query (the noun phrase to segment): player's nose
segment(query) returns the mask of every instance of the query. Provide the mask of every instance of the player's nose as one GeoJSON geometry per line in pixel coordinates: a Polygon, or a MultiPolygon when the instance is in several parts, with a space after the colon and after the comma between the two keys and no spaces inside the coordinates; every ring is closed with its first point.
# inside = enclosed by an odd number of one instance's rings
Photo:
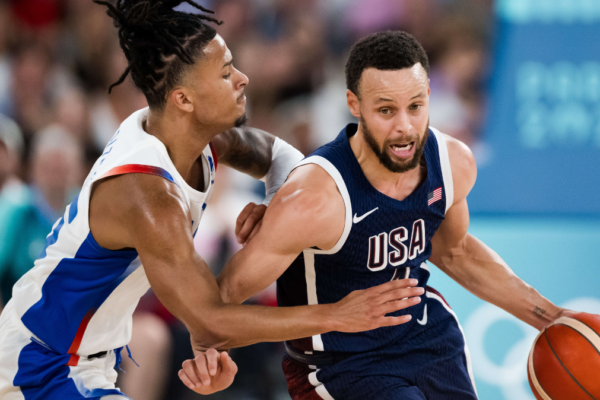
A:
{"type": "Polygon", "coordinates": [[[398,112],[395,117],[394,120],[394,129],[396,133],[404,134],[408,134],[410,131],[411,126],[411,122],[409,117],[406,112],[398,112]]]}
{"type": "Polygon", "coordinates": [[[236,89],[240,89],[244,87],[249,84],[249,79],[245,74],[240,71],[236,69],[236,71],[239,75],[238,85],[237,85],[236,89]]]}

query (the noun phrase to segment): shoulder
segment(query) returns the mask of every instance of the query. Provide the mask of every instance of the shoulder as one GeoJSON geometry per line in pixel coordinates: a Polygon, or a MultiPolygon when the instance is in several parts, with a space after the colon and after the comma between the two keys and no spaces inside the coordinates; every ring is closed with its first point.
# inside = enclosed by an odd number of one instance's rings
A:
{"type": "Polygon", "coordinates": [[[323,249],[327,249],[333,247],[343,232],[345,217],[345,204],[334,180],[323,168],[315,164],[305,164],[295,169],[286,182],[279,190],[270,205],[265,218],[272,220],[274,224],[283,224],[282,228],[293,227],[303,239],[303,246],[308,247],[317,246],[323,249]],[[275,222],[276,218],[281,221],[275,222]]]}
{"type": "Polygon", "coordinates": [[[179,208],[186,209],[188,208],[183,194],[177,185],[169,180],[159,176],[140,173],[129,173],[105,179],[95,183],[92,196],[105,201],[111,204],[111,208],[134,214],[144,213],[147,209],[155,209],[159,211],[163,209],[175,209],[179,208]]]}
{"type": "Polygon", "coordinates": [[[472,152],[468,146],[462,142],[446,134],[442,133],[442,137],[446,144],[452,175],[454,191],[454,201],[455,203],[464,199],[472,189],[476,180],[477,174],[477,166],[472,152]]]}
{"type": "Polygon", "coordinates": [[[191,220],[190,212],[182,192],[176,185],[168,180],[158,176],[134,173],[104,179],[95,183],[92,192],[90,202],[90,226],[96,239],[103,247],[112,248],[135,247],[136,238],[158,232],[167,232],[176,226],[187,226],[186,221],[191,220]]]}
{"type": "Polygon", "coordinates": [[[307,207],[312,209],[329,208],[328,206],[336,207],[339,203],[343,205],[343,200],[341,194],[333,177],[322,166],[313,163],[309,163],[300,166],[293,170],[286,183],[280,190],[284,190],[283,194],[287,194],[291,195],[290,200],[302,199],[303,203],[307,207]]]}

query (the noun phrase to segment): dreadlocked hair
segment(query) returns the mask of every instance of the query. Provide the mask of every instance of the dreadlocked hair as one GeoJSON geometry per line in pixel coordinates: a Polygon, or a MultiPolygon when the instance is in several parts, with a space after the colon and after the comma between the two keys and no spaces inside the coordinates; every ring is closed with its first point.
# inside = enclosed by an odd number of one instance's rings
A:
{"type": "Polygon", "coordinates": [[[117,0],[114,4],[108,1],[92,0],[96,3],[108,7],[107,14],[111,17],[118,32],[120,45],[128,61],[128,66],[117,82],[111,85],[108,92],[114,87],[121,84],[130,72],[135,85],[144,93],[151,108],[161,110],[166,105],[166,97],[170,90],[179,84],[186,66],[194,64],[203,54],[203,49],[216,35],[216,30],[202,21],[211,22],[219,25],[223,22],[204,14],[191,14],[172,10],[182,3],[186,3],[205,13],[214,14],[214,12],[199,5],[192,0],[117,0]]]}

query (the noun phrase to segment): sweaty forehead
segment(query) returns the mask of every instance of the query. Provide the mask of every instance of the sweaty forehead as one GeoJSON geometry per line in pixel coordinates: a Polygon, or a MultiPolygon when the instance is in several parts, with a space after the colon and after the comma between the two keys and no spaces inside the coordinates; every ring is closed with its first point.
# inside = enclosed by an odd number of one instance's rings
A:
{"type": "Polygon", "coordinates": [[[359,83],[359,87],[360,97],[364,100],[382,95],[387,95],[401,98],[403,96],[414,96],[415,92],[427,90],[428,86],[428,77],[426,72],[419,62],[412,67],[396,70],[381,70],[373,68],[369,68],[364,70],[359,83]]]}

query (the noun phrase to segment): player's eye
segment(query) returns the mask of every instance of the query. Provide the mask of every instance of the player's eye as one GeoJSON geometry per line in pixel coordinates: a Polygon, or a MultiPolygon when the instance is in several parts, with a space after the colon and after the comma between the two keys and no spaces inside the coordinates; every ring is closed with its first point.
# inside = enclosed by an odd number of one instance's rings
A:
{"type": "Polygon", "coordinates": [[[420,104],[413,104],[408,108],[413,111],[414,111],[418,110],[421,106],[420,104]]]}
{"type": "Polygon", "coordinates": [[[227,73],[229,74],[223,76],[224,79],[229,79],[231,75],[231,73],[227,73]]]}
{"type": "Polygon", "coordinates": [[[391,111],[388,109],[384,109],[380,110],[380,113],[384,115],[386,115],[390,114],[391,111]]]}

